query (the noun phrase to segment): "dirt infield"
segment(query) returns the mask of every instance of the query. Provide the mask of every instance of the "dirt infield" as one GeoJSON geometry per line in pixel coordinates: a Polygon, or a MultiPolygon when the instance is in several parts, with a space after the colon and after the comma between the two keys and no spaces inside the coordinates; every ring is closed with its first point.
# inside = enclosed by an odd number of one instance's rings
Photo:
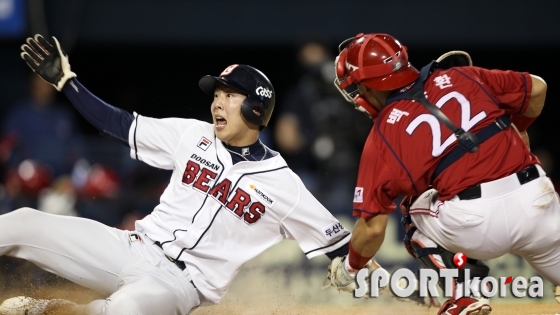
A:
{"type": "MultiPolygon", "coordinates": [[[[373,299],[356,299],[350,296],[339,293],[333,288],[320,290],[325,273],[312,271],[305,272],[301,274],[289,272],[268,271],[258,268],[249,268],[241,271],[228,292],[220,304],[214,306],[199,308],[192,315],[252,315],[265,314],[318,315],[383,314],[436,315],[439,308],[425,308],[412,303],[400,302],[388,296],[383,296],[373,299]]],[[[523,299],[492,299],[493,315],[534,315],[539,314],[560,315],[560,304],[555,302],[551,290],[546,289],[544,298],[538,301],[529,298],[523,299]]]]}
{"type": "MultiPolygon", "coordinates": [[[[427,315],[437,315],[437,308],[426,309],[412,306],[388,306],[336,307],[326,307],[318,305],[312,306],[295,306],[281,305],[268,307],[255,307],[238,305],[228,303],[224,303],[220,305],[198,309],[191,314],[196,315],[222,315],[253,315],[268,314],[311,315],[348,315],[352,314],[359,315],[388,314],[427,315]]],[[[514,305],[500,305],[494,306],[491,315],[560,315],[560,304],[540,304],[538,305],[526,304],[514,305]]]]}
{"type": "MultiPolygon", "coordinates": [[[[271,314],[294,315],[340,315],[363,314],[372,315],[379,314],[436,315],[438,308],[424,308],[411,303],[399,302],[388,296],[368,299],[356,299],[348,295],[341,294],[332,288],[321,290],[321,286],[326,274],[322,267],[318,269],[311,266],[297,268],[275,264],[267,264],[262,260],[257,263],[252,263],[242,269],[234,281],[229,291],[219,305],[200,308],[191,313],[195,315],[252,315],[271,314]]],[[[28,265],[24,268],[10,268],[11,272],[8,278],[4,276],[0,285],[0,300],[15,296],[24,295],[43,299],[62,298],[81,304],[104,297],[95,292],[60,279],[45,280],[45,284],[37,283],[30,285],[36,276],[38,268],[28,265]],[[19,286],[10,286],[10,284],[28,284],[19,286]]],[[[528,298],[522,299],[492,299],[493,315],[553,315],[560,315],[560,304],[556,303],[551,292],[552,287],[546,287],[544,298],[537,300],[528,298]]],[[[325,263],[320,261],[320,265],[325,263]]]]}

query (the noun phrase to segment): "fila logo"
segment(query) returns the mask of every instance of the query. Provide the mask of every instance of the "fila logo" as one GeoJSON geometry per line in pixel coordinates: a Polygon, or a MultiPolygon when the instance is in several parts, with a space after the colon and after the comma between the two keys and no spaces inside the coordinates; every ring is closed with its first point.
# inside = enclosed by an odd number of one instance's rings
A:
{"type": "Polygon", "coordinates": [[[196,146],[205,151],[207,150],[207,149],[212,143],[211,141],[204,137],[202,137],[196,146]]]}
{"type": "Polygon", "coordinates": [[[140,234],[133,232],[135,233],[129,233],[129,238],[131,243],[137,241],[142,242],[142,238],[141,238],[140,234]]]}
{"type": "Polygon", "coordinates": [[[399,110],[395,108],[394,107],[392,111],[389,115],[388,120],[387,118],[387,123],[393,124],[401,119],[402,116],[408,116],[409,114],[408,112],[399,110]]]}
{"type": "Polygon", "coordinates": [[[271,98],[273,92],[267,88],[262,86],[259,86],[255,91],[256,94],[260,96],[266,97],[267,98],[271,98]]]}
{"type": "Polygon", "coordinates": [[[220,75],[220,77],[226,76],[230,74],[233,70],[239,66],[239,64],[235,64],[228,66],[220,75]]]}
{"type": "Polygon", "coordinates": [[[356,187],[355,190],[353,202],[358,203],[362,203],[363,201],[363,192],[364,188],[362,187],[356,187]]]}

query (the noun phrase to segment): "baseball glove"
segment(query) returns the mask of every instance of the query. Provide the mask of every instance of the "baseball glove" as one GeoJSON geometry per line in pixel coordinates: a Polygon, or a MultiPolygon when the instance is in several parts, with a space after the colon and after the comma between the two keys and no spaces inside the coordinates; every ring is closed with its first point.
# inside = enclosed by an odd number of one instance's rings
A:
{"type": "MultiPolygon", "coordinates": [[[[332,286],[340,292],[352,294],[354,297],[357,286],[354,275],[350,274],[346,269],[344,263],[346,256],[334,258],[328,268],[327,276],[323,284],[322,289],[326,289],[332,286]]],[[[386,292],[392,297],[402,302],[411,302],[424,307],[440,307],[441,305],[438,299],[432,296],[422,297],[419,295],[418,284],[416,281],[415,286],[415,290],[411,296],[404,298],[394,295],[390,288],[388,286],[380,287],[379,294],[380,296],[386,292]]],[[[381,269],[389,275],[389,273],[384,269],[372,258],[364,267],[368,269],[368,275],[366,278],[366,291],[363,297],[365,298],[369,298],[369,276],[373,270],[381,269]]],[[[407,286],[406,280],[402,279],[397,284],[403,288],[407,286]]]]}
{"type": "MultiPolygon", "coordinates": [[[[337,257],[332,260],[330,265],[328,266],[327,277],[324,282],[322,289],[325,289],[332,286],[340,292],[349,293],[353,295],[357,287],[354,274],[350,274],[345,267],[345,260],[347,256],[337,257]]],[[[366,280],[369,285],[369,276],[371,272],[380,268],[388,274],[388,272],[381,268],[379,264],[372,258],[364,267],[368,270],[366,280]]],[[[364,297],[369,297],[369,286],[368,284],[364,297]]]]}
{"type": "Polygon", "coordinates": [[[20,55],[22,59],[24,59],[30,68],[43,79],[54,86],[60,92],[66,81],[77,76],[76,74],[71,71],[68,57],[61,47],[58,41],[55,37],[52,37],[52,42],[47,41],[42,35],[37,34],[34,38],[29,37],[26,41],[27,44],[21,46],[22,51],[20,55]]]}

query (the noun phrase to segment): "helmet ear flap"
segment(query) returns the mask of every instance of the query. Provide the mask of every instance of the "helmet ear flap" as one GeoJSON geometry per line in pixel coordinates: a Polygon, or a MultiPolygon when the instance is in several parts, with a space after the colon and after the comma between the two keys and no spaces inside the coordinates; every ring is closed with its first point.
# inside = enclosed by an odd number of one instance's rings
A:
{"type": "Polygon", "coordinates": [[[336,77],[339,78],[344,78],[346,75],[346,64],[345,66],[346,61],[347,49],[345,49],[336,57],[335,62],[336,77]]]}
{"type": "Polygon", "coordinates": [[[241,113],[245,119],[250,123],[258,126],[265,125],[264,122],[268,120],[272,111],[269,112],[269,117],[264,117],[267,113],[260,101],[247,97],[243,102],[241,106],[241,113]]]}

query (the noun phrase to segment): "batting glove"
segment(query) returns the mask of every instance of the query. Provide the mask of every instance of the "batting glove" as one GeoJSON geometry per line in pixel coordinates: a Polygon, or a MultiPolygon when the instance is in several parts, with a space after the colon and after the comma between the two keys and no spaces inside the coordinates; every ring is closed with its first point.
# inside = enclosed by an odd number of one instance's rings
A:
{"type": "MultiPolygon", "coordinates": [[[[357,285],[355,279],[355,274],[350,274],[345,266],[345,259],[347,259],[347,255],[342,257],[337,257],[333,259],[328,267],[328,271],[327,276],[323,284],[322,289],[325,289],[331,286],[335,288],[340,292],[349,293],[353,295],[355,290],[357,289],[357,285]]],[[[369,285],[369,276],[373,270],[380,269],[386,271],[377,264],[372,258],[364,267],[368,270],[367,274],[366,281],[369,285]]],[[[364,296],[365,298],[369,298],[369,287],[368,287],[364,296]]]]}
{"type": "Polygon", "coordinates": [[[47,41],[42,35],[38,34],[33,38],[29,37],[26,41],[27,44],[21,46],[22,51],[20,55],[26,62],[31,69],[43,79],[54,86],[60,92],[66,81],[77,76],[77,75],[70,70],[70,66],[67,55],[62,49],[57,39],[53,36],[51,42],[47,41]]]}

